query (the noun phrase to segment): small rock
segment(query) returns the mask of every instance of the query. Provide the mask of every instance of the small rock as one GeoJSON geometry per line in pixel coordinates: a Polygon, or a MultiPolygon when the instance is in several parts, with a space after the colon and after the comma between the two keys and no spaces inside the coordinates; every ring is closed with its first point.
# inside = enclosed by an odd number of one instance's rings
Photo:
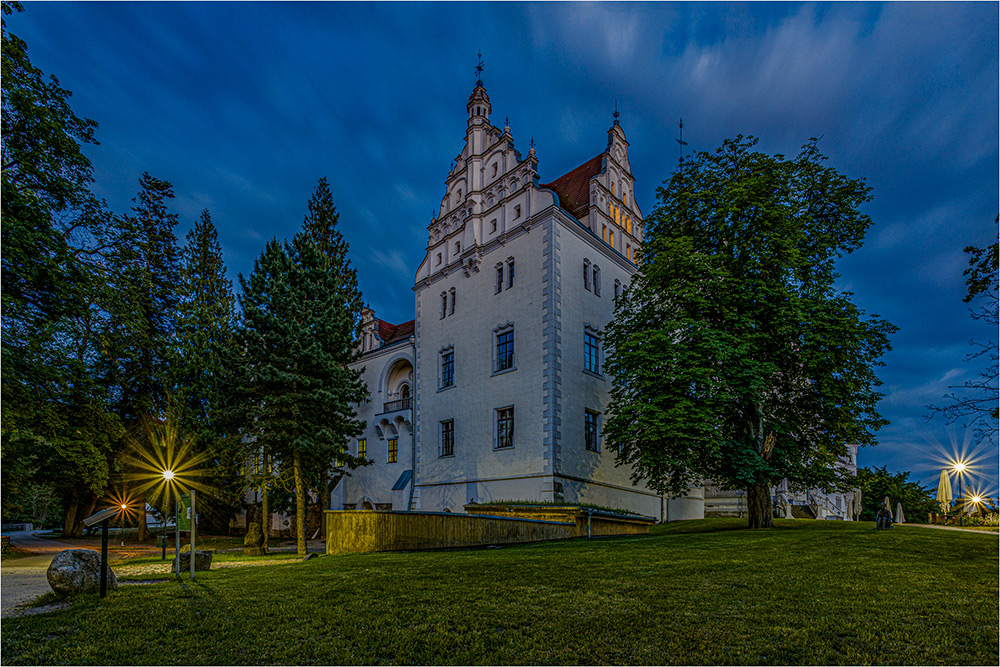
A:
{"type": "MultiPolygon", "coordinates": [[[[86,549],[68,549],[60,552],[54,557],[46,573],[48,582],[55,593],[62,596],[83,592],[100,592],[100,555],[97,551],[86,549]]],[[[107,590],[114,590],[118,589],[118,582],[112,569],[108,565],[107,570],[107,590]]]]}
{"type": "MultiPolygon", "coordinates": [[[[213,556],[213,551],[207,550],[195,550],[195,571],[206,571],[210,570],[213,556]]],[[[190,551],[186,552],[182,552],[179,556],[181,573],[189,571],[190,567],[190,551]]],[[[176,568],[177,558],[174,561],[174,568],[176,568]]]]}

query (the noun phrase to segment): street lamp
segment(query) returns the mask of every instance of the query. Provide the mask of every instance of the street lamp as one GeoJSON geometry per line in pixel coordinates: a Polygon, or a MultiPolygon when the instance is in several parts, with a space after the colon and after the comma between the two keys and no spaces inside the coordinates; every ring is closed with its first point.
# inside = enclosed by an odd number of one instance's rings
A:
{"type": "Polygon", "coordinates": [[[121,511],[121,529],[120,527],[121,546],[124,547],[125,546],[124,539],[124,521],[128,508],[127,504],[123,503],[120,505],[121,511]]]}
{"type": "Polygon", "coordinates": [[[959,511],[960,517],[960,527],[964,527],[964,511],[965,501],[962,490],[962,473],[967,467],[964,462],[959,461],[953,464],[953,469],[958,477],[959,491],[959,498],[962,498],[962,505],[959,511]]]}

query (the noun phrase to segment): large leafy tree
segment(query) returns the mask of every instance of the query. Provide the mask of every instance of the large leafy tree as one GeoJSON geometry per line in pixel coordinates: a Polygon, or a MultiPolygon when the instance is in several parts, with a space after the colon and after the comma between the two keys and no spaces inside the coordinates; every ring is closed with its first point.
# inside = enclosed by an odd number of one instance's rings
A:
{"type": "Polygon", "coordinates": [[[756,140],[740,137],[725,142],[714,154],[700,153],[685,162],[658,192],[659,204],[646,221],[646,235],[638,274],[617,304],[615,319],[607,328],[608,369],[615,379],[605,434],[612,447],[621,447],[621,461],[633,464],[634,478],[646,480],[661,493],[676,494],[705,480],[746,491],[751,528],[772,526],[770,487],[786,477],[793,487],[843,487],[847,482],[834,464],[846,451],[845,443],[874,444],[874,432],[885,423],[876,409],[879,381],[874,371],[895,327],[876,317],[866,317],[851,301],[851,294],[835,290],[835,259],[860,247],[871,220],[858,210],[869,198],[869,187],[826,166],[813,141],[793,160],[754,151],[756,140]]]}
{"type": "MultiPolygon", "coordinates": [[[[967,292],[964,302],[976,304],[970,311],[972,318],[989,326],[989,338],[982,340],[971,339],[970,344],[975,349],[966,358],[966,362],[979,365],[981,369],[975,377],[960,385],[948,387],[953,391],[944,397],[949,401],[945,406],[928,406],[932,415],[942,413],[948,424],[960,422],[964,428],[970,428],[980,442],[985,441],[995,442],[1000,422],[1000,389],[998,385],[998,346],[996,333],[1000,318],[998,314],[998,266],[1000,262],[1000,246],[995,242],[984,248],[969,246],[964,249],[969,256],[969,265],[965,271],[967,292]]],[[[995,222],[1000,223],[1000,215],[995,222]]]]}
{"type": "Polygon", "coordinates": [[[243,394],[247,413],[246,429],[250,446],[269,455],[276,464],[291,469],[296,494],[296,534],[299,554],[305,554],[305,498],[308,481],[316,482],[328,468],[352,468],[362,463],[348,452],[347,439],[362,432],[364,425],[353,406],[367,398],[368,393],[358,371],[347,366],[358,357],[356,345],[362,304],[355,274],[347,258],[347,245],[336,228],[336,216],[326,216],[314,229],[308,221],[319,219],[311,205],[305,228],[289,243],[269,242],[248,279],[240,278],[242,288],[243,340],[247,361],[246,385],[243,394]]]}
{"type": "MultiPolygon", "coordinates": [[[[2,198],[3,420],[2,432],[4,471],[11,465],[19,474],[5,478],[4,513],[19,501],[20,479],[43,480],[54,489],[66,508],[64,528],[70,535],[79,532],[80,510],[88,511],[107,484],[122,433],[118,418],[109,411],[109,393],[96,368],[106,323],[102,258],[118,236],[117,221],[91,193],[92,169],[80,146],[94,141],[95,121],[76,117],[69,104],[70,93],[31,64],[24,41],[9,33],[4,19],[2,58],[2,198]]],[[[17,3],[3,3],[4,17],[21,8],[17,3]]]]}

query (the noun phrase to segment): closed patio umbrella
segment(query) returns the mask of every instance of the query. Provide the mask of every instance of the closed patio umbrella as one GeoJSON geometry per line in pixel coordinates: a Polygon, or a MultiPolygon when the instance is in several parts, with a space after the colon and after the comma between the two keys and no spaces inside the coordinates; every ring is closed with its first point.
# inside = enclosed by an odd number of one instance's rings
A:
{"type": "Polygon", "coordinates": [[[884,500],[884,504],[887,510],[890,514],[890,517],[892,514],[892,509],[890,501],[889,496],[886,496],[884,500]]]}
{"type": "Polygon", "coordinates": [[[951,504],[952,499],[952,495],[950,483],[950,479],[947,473],[947,470],[943,469],[941,474],[937,491],[937,495],[936,499],[940,505],[942,513],[947,514],[951,504]]]}
{"type": "Polygon", "coordinates": [[[905,522],[905,520],[902,507],[901,502],[897,502],[895,518],[895,522],[901,524],[905,522]]]}
{"type": "Polygon", "coordinates": [[[860,488],[854,489],[854,513],[856,518],[861,515],[862,509],[862,492],[860,488]]]}

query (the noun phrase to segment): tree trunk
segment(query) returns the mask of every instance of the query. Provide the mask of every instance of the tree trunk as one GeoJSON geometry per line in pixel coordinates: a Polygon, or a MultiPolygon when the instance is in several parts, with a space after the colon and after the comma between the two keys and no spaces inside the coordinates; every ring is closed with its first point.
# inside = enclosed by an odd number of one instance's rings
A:
{"type": "Polygon", "coordinates": [[[62,532],[62,536],[67,537],[71,537],[76,521],[78,510],[78,504],[75,500],[68,505],[65,512],[62,532]]]}
{"type": "Polygon", "coordinates": [[[296,534],[297,554],[300,556],[306,556],[305,525],[305,490],[303,484],[301,462],[301,456],[299,450],[296,448],[293,452],[293,468],[296,499],[296,534]]]}
{"type": "Polygon", "coordinates": [[[320,482],[320,508],[322,513],[329,509],[329,498],[330,494],[329,485],[329,478],[328,474],[325,470],[321,475],[320,482]]]}
{"type": "MultiPolygon", "coordinates": [[[[149,539],[149,533],[147,524],[146,509],[146,497],[143,493],[139,499],[137,534],[137,541],[141,543],[149,539]]],[[[164,512],[164,522],[166,519],[166,515],[164,512]]]]}
{"type": "Polygon", "coordinates": [[[261,487],[262,500],[261,511],[261,529],[263,537],[262,548],[267,554],[270,520],[268,492],[270,474],[268,457],[265,453],[262,460],[263,466],[262,465],[263,480],[261,487]]]}
{"type": "Polygon", "coordinates": [[[768,484],[751,484],[747,489],[748,526],[752,529],[767,528],[773,528],[773,517],[770,490],[768,484]]]}

